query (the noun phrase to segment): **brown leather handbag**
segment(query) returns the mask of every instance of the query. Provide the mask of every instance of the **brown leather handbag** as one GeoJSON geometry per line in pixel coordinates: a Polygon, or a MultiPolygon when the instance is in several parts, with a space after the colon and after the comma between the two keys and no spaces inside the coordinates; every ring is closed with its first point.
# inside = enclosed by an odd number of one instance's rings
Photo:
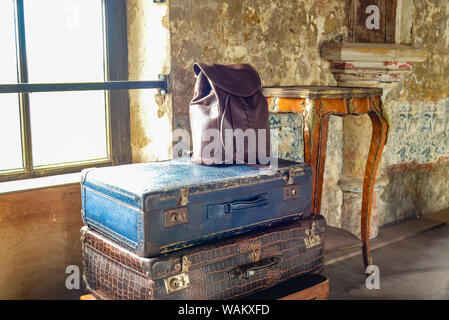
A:
{"type": "Polygon", "coordinates": [[[268,165],[270,161],[271,150],[270,145],[270,135],[267,99],[261,94],[261,80],[256,70],[250,64],[237,64],[227,65],[194,63],[194,70],[196,77],[196,82],[193,99],[190,104],[190,119],[193,147],[192,162],[209,165],[216,164],[235,164],[268,165]]]}

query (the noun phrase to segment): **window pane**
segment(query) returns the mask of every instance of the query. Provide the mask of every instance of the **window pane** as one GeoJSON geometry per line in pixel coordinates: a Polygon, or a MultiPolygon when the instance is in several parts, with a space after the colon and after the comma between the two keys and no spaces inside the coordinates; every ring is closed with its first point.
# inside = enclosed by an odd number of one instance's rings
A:
{"type": "Polygon", "coordinates": [[[0,56],[0,83],[4,84],[7,83],[17,83],[16,57],[15,44],[14,12],[13,1],[0,1],[0,41],[1,45],[0,56]]]}
{"type": "Polygon", "coordinates": [[[24,0],[25,21],[29,82],[34,83],[57,82],[81,82],[104,81],[103,54],[102,9],[100,0],[24,0]]]}
{"type": "MultiPolygon", "coordinates": [[[[64,82],[83,82],[104,81],[102,11],[101,0],[24,0],[29,83],[64,82]]],[[[34,93],[30,95],[30,107],[33,156],[33,165],[38,166],[107,158],[106,118],[104,92],[99,90],[91,92],[70,92],[34,93]]]]}
{"type": "MultiPolygon", "coordinates": [[[[19,109],[18,98],[18,94],[0,94],[0,170],[18,169],[23,167],[22,162],[21,139],[19,109]]],[[[15,43],[14,12],[13,1],[0,1],[0,40],[1,44],[0,57],[0,84],[11,83],[17,83],[16,58],[15,43]]]]}
{"type": "Polygon", "coordinates": [[[77,161],[107,158],[106,127],[104,91],[87,91],[85,92],[68,92],[34,93],[30,95],[30,107],[33,154],[34,166],[56,164],[77,161]]]}
{"type": "Polygon", "coordinates": [[[19,109],[18,98],[17,94],[0,94],[0,171],[3,170],[16,169],[23,168],[22,161],[21,138],[20,126],[19,109]]]}

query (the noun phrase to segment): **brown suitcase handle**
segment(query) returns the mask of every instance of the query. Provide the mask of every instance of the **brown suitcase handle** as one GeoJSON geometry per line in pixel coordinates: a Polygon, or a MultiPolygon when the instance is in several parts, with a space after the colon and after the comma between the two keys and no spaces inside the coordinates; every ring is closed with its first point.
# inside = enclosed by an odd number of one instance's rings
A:
{"type": "Polygon", "coordinates": [[[229,272],[229,277],[232,279],[248,279],[252,276],[258,271],[271,268],[277,265],[280,261],[279,257],[274,256],[274,257],[267,258],[253,263],[237,267],[229,272]]]}

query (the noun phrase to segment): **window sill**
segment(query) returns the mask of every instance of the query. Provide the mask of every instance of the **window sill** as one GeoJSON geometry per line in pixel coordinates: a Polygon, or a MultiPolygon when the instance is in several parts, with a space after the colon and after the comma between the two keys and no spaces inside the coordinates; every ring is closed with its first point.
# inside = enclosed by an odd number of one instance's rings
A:
{"type": "Polygon", "coordinates": [[[36,178],[5,182],[0,182],[0,194],[4,194],[9,193],[40,189],[54,187],[78,183],[80,183],[80,172],[75,173],[64,174],[52,176],[36,178]]]}

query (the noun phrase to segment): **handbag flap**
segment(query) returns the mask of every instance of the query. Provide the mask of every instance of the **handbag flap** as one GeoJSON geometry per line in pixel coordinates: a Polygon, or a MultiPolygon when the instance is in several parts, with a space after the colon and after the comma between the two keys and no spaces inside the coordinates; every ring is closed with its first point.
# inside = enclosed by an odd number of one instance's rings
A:
{"type": "Polygon", "coordinates": [[[236,64],[228,65],[212,64],[194,63],[194,71],[197,76],[201,71],[205,74],[212,84],[220,88],[237,96],[247,97],[253,95],[261,89],[261,80],[256,70],[250,64],[236,64]]]}

